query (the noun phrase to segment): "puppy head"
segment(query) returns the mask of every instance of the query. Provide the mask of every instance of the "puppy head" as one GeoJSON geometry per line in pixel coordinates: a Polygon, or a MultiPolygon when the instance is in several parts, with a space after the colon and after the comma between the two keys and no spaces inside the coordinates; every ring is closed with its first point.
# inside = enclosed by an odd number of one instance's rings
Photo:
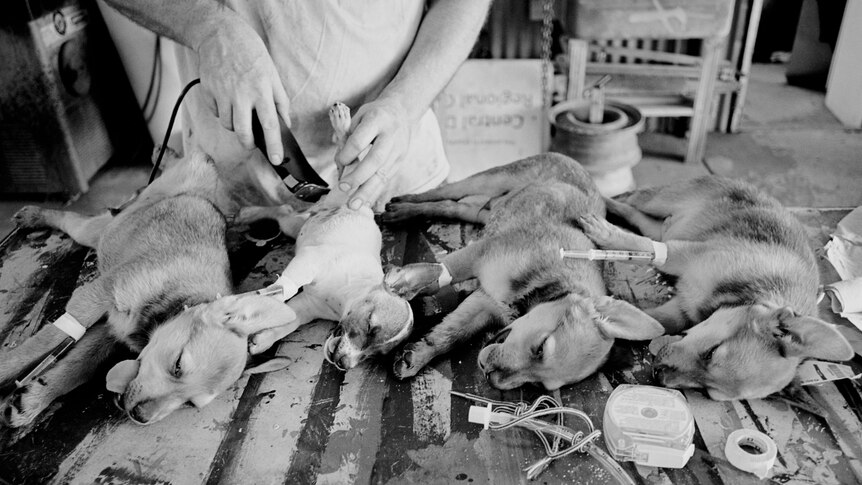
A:
{"type": "Polygon", "coordinates": [[[763,304],[719,309],[704,321],[685,332],[684,336],[664,337],[655,340],[649,347],[656,356],[654,363],[656,377],[663,386],[678,388],[702,388],[714,400],[728,400],[760,398],[781,390],[792,381],[799,363],[806,358],[833,360],[846,360],[853,357],[853,351],[847,340],[832,325],[813,317],[798,315],[788,308],[770,308],[763,304]]]}
{"type": "Polygon", "coordinates": [[[569,295],[560,299],[538,305],[508,326],[488,345],[479,353],[479,365],[493,386],[500,389],[511,389],[529,382],[535,382],[552,391],[564,385],[580,381],[595,372],[606,360],[615,339],[639,340],[652,339],[665,331],[658,322],[628,303],[608,297],[584,298],[574,295],[569,295]]]}
{"type": "Polygon", "coordinates": [[[386,354],[408,337],[413,328],[413,314],[408,302],[392,292],[385,285],[379,284],[361,298],[355,300],[347,307],[345,315],[336,327],[325,343],[324,349],[327,360],[343,370],[351,369],[369,356],[386,354]]]}
{"type": "Polygon", "coordinates": [[[108,373],[108,389],[121,394],[120,403],[131,419],[139,424],[149,424],[162,419],[174,410],[187,403],[201,408],[239,379],[245,369],[248,373],[276,370],[285,366],[288,359],[276,357],[253,368],[246,369],[248,359],[247,338],[251,333],[292,321],[296,317],[291,309],[276,299],[262,296],[230,296],[190,308],[156,328],[136,361],[121,362],[108,373]]]}

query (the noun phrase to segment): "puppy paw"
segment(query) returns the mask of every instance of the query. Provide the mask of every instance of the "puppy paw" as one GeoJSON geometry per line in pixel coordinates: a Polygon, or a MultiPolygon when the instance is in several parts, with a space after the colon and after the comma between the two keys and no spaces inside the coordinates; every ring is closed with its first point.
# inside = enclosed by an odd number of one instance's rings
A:
{"type": "Polygon", "coordinates": [[[443,270],[442,264],[438,263],[414,263],[401,267],[393,266],[388,269],[384,278],[384,283],[391,288],[393,292],[405,299],[410,300],[420,293],[425,294],[430,294],[439,290],[438,280],[443,270]]]}
{"type": "Polygon", "coordinates": [[[0,417],[4,425],[15,428],[25,426],[29,424],[50,404],[50,400],[45,397],[45,386],[35,381],[26,386],[16,390],[0,404],[0,417]]]}
{"type": "Polygon", "coordinates": [[[423,341],[420,341],[409,344],[395,356],[393,367],[393,372],[396,378],[402,380],[417,375],[433,357],[433,348],[423,341]]]}
{"type": "Polygon", "coordinates": [[[579,223],[585,234],[597,245],[604,248],[609,248],[619,241],[618,235],[619,229],[612,225],[604,219],[600,219],[594,215],[590,214],[580,217],[579,223]]]}
{"type": "Polygon", "coordinates": [[[422,205],[403,200],[408,196],[401,196],[398,200],[394,199],[385,206],[385,211],[379,214],[378,219],[381,223],[390,224],[412,220],[421,216],[425,213],[421,209],[422,205]]]}
{"type": "Polygon", "coordinates": [[[248,351],[250,355],[257,355],[269,349],[277,341],[279,336],[275,334],[275,332],[265,330],[249,337],[248,342],[248,351]]]}
{"type": "Polygon", "coordinates": [[[12,217],[12,222],[16,224],[17,227],[24,229],[35,229],[47,227],[47,225],[42,208],[35,206],[25,206],[15,213],[12,217]]]}
{"type": "Polygon", "coordinates": [[[405,195],[400,195],[392,198],[390,202],[393,203],[411,203],[420,202],[424,199],[418,194],[403,194],[405,195]]]}

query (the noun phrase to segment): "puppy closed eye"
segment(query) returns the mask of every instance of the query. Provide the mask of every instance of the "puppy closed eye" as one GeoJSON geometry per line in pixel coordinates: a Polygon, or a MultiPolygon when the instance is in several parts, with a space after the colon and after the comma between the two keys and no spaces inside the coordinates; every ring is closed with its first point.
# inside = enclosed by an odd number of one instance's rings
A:
{"type": "Polygon", "coordinates": [[[544,356],[544,350],[545,344],[547,341],[547,339],[545,339],[537,346],[532,349],[532,358],[536,360],[541,360],[544,356]]]}
{"type": "Polygon", "coordinates": [[[721,345],[717,345],[704,352],[701,356],[701,358],[703,362],[707,364],[711,362],[715,352],[719,347],[721,345]]]}
{"type": "Polygon", "coordinates": [[[181,363],[183,354],[180,353],[173,366],[170,372],[173,377],[178,379],[182,377],[183,370],[181,363]]]}

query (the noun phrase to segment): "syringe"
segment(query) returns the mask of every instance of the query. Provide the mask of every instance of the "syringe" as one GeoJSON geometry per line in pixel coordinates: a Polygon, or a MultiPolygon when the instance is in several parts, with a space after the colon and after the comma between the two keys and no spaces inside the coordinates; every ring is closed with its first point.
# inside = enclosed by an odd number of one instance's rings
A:
{"type": "Polygon", "coordinates": [[[648,251],[607,250],[599,250],[595,249],[583,250],[567,250],[560,247],[560,258],[595,260],[620,261],[652,262],[655,258],[655,253],[648,251]]]}

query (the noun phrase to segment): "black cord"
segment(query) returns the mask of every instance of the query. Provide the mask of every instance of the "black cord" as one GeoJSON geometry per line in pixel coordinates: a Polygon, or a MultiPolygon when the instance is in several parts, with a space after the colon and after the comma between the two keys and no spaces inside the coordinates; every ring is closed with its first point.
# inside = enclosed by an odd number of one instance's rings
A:
{"type": "MultiPolygon", "coordinates": [[[[157,103],[157,98],[153,105],[152,109],[151,111],[150,105],[153,93],[157,80],[157,74],[160,70],[160,36],[156,35],[154,44],[152,68],[147,92],[144,100],[142,104],[142,110],[144,113],[145,119],[148,123],[154,114],[157,103]],[[148,110],[153,112],[147,115],[148,110]]],[[[161,76],[159,75],[159,82],[161,76]]]]}
{"type": "Polygon", "coordinates": [[[160,151],[152,169],[147,185],[151,184],[154,180],[159,169],[162,159],[167,148],[173,125],[182,101],[189,90],[195,85],[201,83],[199,78],[191,81],[184,87],[177,100],[173,109],[161,147],[160,151]]]}

